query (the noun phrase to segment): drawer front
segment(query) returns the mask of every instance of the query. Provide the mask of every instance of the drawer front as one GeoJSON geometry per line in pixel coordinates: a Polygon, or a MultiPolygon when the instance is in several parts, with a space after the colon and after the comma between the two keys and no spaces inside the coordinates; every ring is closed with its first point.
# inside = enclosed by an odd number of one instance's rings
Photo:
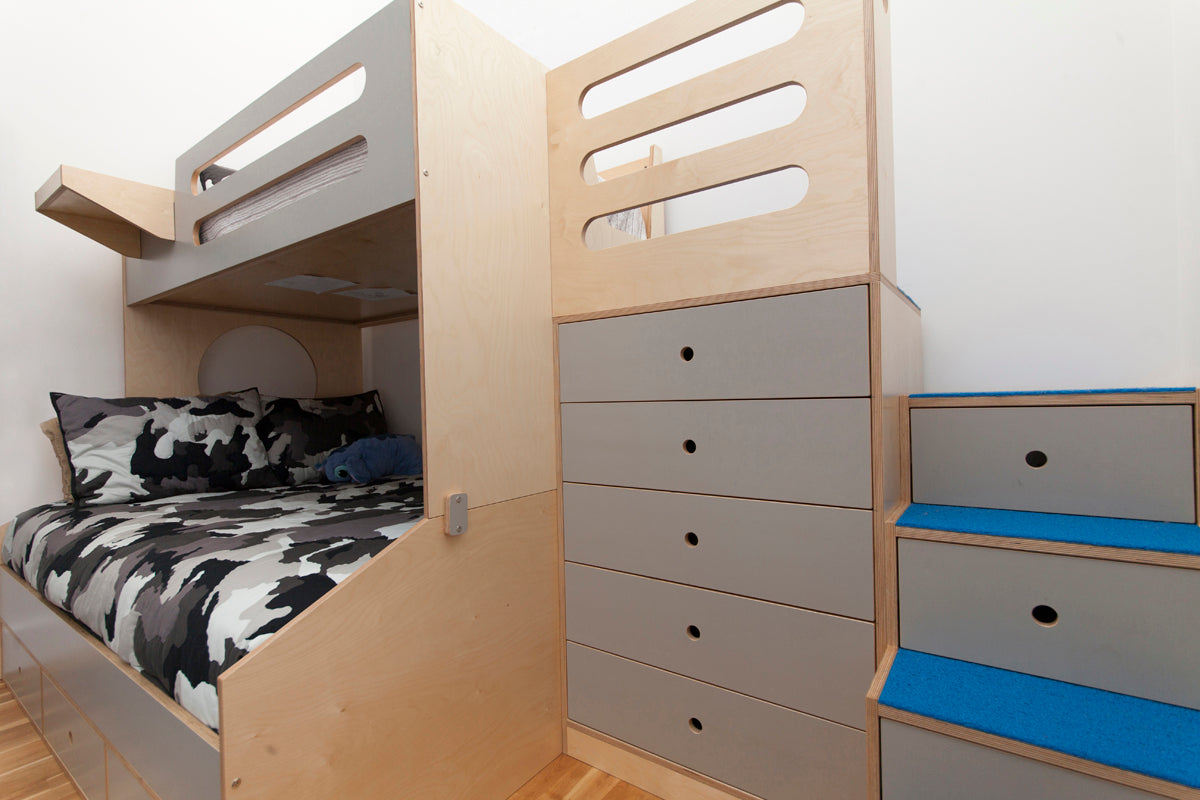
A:
{"type": "Polygon", "coordinates": [[[41,731],[43,722],[42,714],[41,677],[39,665],[5,626],[2,633],[3,679],[13,693],[16,699],[30,717],[37,728],[41,731]]]}
{"type": "Polygon", "coordinates": [[[870,408],[868,399],[820,399],[814,400],[564,404],[561,408],[563,479],[568,482],[622,486],[865,508],[871,508],[871,455],[870,408]]]}
{"type": "Polygon", "coordinates": [[[830,290],[559,325],[560,389],[563,402],[865,396],[869,394],[868,291],[866,285],[830,290]]]}
{"type": "Polygon", "coordinates": [[[567,639],[856,728],[865,727],[865,696],[874,672],[874,626],[869,623],[568,563],[566,567],[567,639]]]}
{"type": "Polygon", "coordinates": [[[1200,606],[1200,571],[929,542],[904,539],[899,541],[900,645],[905,648],[1194,708],[1200,708],[1200,637],[1194,635],[1196,611],[1200,606]]]}
{"type": "Polygon", "coordinates": [[[104,743],[96,732],[51,681],[45,681],[43,688],[45,728],[44,732],[46,740],[88,800],[106,800],[105,751],[104,743]]]}
{"type": "Polygon", "coordinates": [[[884,719],[881,723],[882,800],[1022,800],[1149,800],[1157,796],[1054,766],[884,719]]]}
{"type": "Polygon", "coordinates": [[[568,643],[568,712],[570,719],[767,800],[862,800],[866,791],[866,745],[864,733],[581,646],[568,643]]]}
{"type": "Polygon", "coordinates": [[[913,502],[1182,522],[1195,522],[1195,491],[1192,411],[1189,405],[1150,406],[1032,407],[996,408],[920,408],[911,410],[913,502]]]}
{"type": "Polygon", "coordinates": [[[109,800],[152,800],[152,797],[142,784],[122,761],[109,750],[107,754],[108,774],[109,800]]]}
{"type": "Polygon", "coordinates": [[[869,511],[575,484],[563,485],[565,556],[567,560],[867,620],[874,619],[872,515],[869,511]]]}

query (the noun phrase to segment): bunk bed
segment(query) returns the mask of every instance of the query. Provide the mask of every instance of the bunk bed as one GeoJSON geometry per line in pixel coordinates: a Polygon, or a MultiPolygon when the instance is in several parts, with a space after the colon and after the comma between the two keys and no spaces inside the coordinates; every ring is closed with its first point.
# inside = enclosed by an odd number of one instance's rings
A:
{"type": "MultiPolygon", "coordinates": [[[[127,395],[196,395],[197,365],[210,342],[238,325],[267,324],[294,336],[314,358],[319,395],[353,394],[363,388],[361,327],[416,317],[420,329],[424,517],[217,678],[219,733],[196,719],[8,571],[0,572],[5,678],[36,675],[46,737],[54,743],[51,708],[72,710],[60,756],[82,785],[97,762],[110,800],[130,786],[160,800],[364,797],[502,800],[563,751],[672,800],[754,798],[753,793],[713,770],[568,717],[568,656],[581,648],[563,620],[574,565],[564,564],[564,459],[570,398],[559,396],[559,343],[571,324],[778,297],[849,297],[869,349],[867,388],[856,388],[871,449],[867,499],[854,501],[871,516],[864,567],[886,570],[881,521],[895,492],[889,433],[898,425],[895,396],[919,384],[919,330],[915,307],[895,290],[890,213],[886,98],[886,2],[808,0],[800,37],[593,119],[582,118],[580,102],[588,87],[784,4],[775,0],[702,0],[550,73],[449,0],[396,1],[216,130],[178,159],[175,190],[163,190],[62,166],[34,198],[38,210],[124,254],[127,395]],[[600,150],[793,82],[804,85],[810,97],[802,119],[777,131],[673,160],[654,148],[638,162],[598,170],[591,157],[600,150]],[[815,187],[797,208],[672,235],[662,222],[669,199],[791,166],[808,169],[815,187]],[[358,69],[368,75],[360,98],[255,161],[233,170],[222,159],[242,142],[358,69]]],[[[845,764],[871,763],[875,733],[847,738],[845,764]]],[[[890,621],[879,618],[866,635],[865,651],[882,652],[890,621]]],[[[688,362],[690,348],[671,343],[671,360],[688,362]]]]}

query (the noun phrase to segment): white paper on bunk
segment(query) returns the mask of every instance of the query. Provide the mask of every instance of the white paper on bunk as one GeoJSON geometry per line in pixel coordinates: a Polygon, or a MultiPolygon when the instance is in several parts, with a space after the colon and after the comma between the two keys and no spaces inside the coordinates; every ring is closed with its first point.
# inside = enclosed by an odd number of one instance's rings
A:
{"type": "Polygon", "coordinates": [[[313,275],[297,275],[268,282],[265,285],[298,290],[319,294],[358,285],[353,282],[330,277],[313,275]]]}

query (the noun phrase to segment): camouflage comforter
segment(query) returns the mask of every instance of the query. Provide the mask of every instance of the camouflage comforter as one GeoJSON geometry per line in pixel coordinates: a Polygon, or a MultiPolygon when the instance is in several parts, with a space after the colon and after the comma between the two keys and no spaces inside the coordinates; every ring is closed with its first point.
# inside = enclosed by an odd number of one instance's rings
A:
{"type": "Polygon", "coordinates": [[[412,477],[361,485],[306,485],[247,491],[181,495],[127,504],[79,507],[60,503],[38,507],[19,516],[3,542],[3,560],[46,598],[93,632],[121,658],[142,672],[214,730],[219,726],[216,677],[408,529],[423,514],[421,478],[412,477]]]}

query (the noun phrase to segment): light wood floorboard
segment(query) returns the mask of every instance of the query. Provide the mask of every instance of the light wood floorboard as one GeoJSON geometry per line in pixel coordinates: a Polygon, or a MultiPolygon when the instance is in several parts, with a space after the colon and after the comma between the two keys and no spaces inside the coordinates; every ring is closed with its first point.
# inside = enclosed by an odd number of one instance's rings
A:
{"type": "Polygon", "coordinates": [[[24,711],[16,701],[7,685],[0,683],[0,800],[82,800],[75,788],[24,711]]]}
{"type": "Polygon", "coordinates": [[[639,789],[593,767],[564,754],[558,757],[514,794],[508,800],[660,800],[656,796],[639,789]]]}

